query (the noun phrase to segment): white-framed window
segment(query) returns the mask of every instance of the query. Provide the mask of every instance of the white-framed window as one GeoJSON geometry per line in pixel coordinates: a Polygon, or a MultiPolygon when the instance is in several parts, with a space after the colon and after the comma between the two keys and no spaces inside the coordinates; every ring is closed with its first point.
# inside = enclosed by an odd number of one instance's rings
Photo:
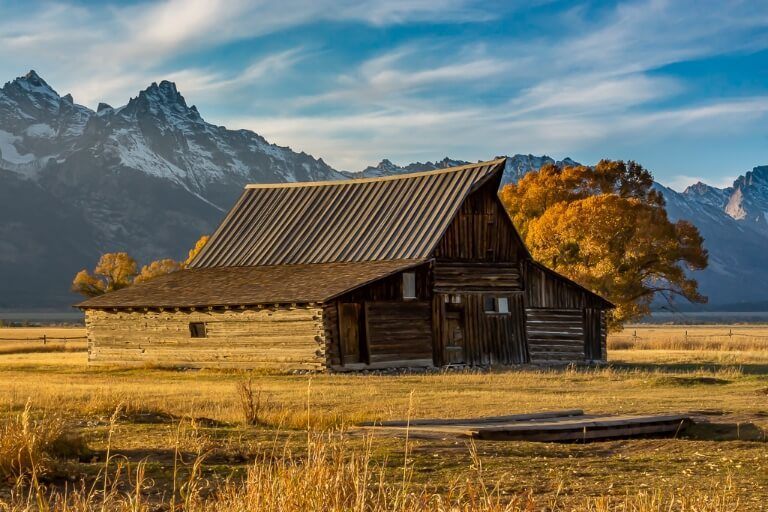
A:
{"type": "Polygon", "coordinates": [[[509,301],[508,297],[496,297],[487,295],[483,297],[483,308],[485,313],[492,314],[510,314],[509,305],[509,301]]]}
{"type": "Polygon", "coordinates": [[[415,273],[411,272],[405,272],[402,274],[403,278],[403,299],[416,299],[416,277],[415,273]]]}

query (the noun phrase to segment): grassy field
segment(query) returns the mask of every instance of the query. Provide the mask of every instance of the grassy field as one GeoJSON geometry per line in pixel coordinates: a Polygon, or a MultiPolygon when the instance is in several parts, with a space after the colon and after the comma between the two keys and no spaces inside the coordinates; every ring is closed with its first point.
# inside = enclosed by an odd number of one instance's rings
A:
{"type": "Polygon", "coordinates": [[[71,510],[99,509],[106,495],[112,509],[145,510],[142,506],[169,508],[183,500],[185,509],[216,510],[630,510],[763,510],[768,500],[768,370],[767,327],[738,326],[634,327],[610,339],[610,365],[604,368],[520,369],[435,374],[381,375],[295,375],[217,371],[178,371],[158,369],[87,369],[84,352],[32,353],[7,350],[0,357],[0,412],[6,439],[22,439],[5,451],[0,440],[0,498],[8,510],[27,510],[26,498],[45,500],[84,481],[89,486],[74,495],[80,504],[71,510]],[[403,439],[344,435],[343,430],[356,422],[417,417],[482,416],[580,407],[589,413],[688,412],[698,423],[679,439],[641,439],[570,445],[541,443],[403,439]],[[39,463],[16,463],[19,442],[39,463]],[[31,474],[45,490],[30,495],[31,474]],[[743,343],[738,347],[721,345],[723,337],[743,343]],[[244,422],[248,405],[258,425],[244,422]],[[29,440],[36,427],[40,433],[35,442],[29,440]],[[55,433],[45,444],[43,432],[55,433]]]}

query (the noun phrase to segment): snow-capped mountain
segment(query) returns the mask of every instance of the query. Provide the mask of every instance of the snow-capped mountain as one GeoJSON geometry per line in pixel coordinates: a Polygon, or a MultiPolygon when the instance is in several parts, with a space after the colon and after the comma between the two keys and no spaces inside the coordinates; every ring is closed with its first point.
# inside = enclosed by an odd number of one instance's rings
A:
{"type": "Polygon", "coordinates": [[[68,290],[73,273],[84,267],[92,267],[100,252],[126,250],[142,261],[163,257],[181,257],[201,234],[210,233],[247,183],[339,179],[345,177],[320,160],[267,142],[264,138],[248,130],[231,130],[205,122],[195,106],[188,106],[172,82],[154,83],[120,108],[101,104],[96,112],[75,103],[71,95],[61,96],[33,71],[4,85],[0,91],[0,307],[63,305],[73,302],[68,290]]]}
{"type": "MultiPolygon", "coordinates": [[[[126,250],[142,262],[163,257],[181,258],[201,234],[211,233],[247,183],[301,181],[383,176],[451,167],[468,162],[450,159],[399,166],[387,160],[357,173],[335,171],[320,159],[269,143],[251,130],[231,130],[205,122],[195,106],[189,106],[172,82],[154,83],[123,106],[115,108],[102,102],[95,111],[75,103],[71,95],[61,96],[33,71],[0,88],[0,308],[63,307],[76,300],[68,291],[72,277],[81,268],[92,267],[102,252],[126,250]]],[[[689,219],[702,231],[710,257],[710,267],[696,276],[714,304],[768,300],[768,221],[768,166],[757,167],[735,181],[732,187],[720,189],[699,183],[679,193],[657,184],[666,198],[671,218],[689,219]]],[[[558,162],[548,156],[516,155],[508,157],[503,183],[513,182],[546,164],[578,165],[568,158],[558,162]]]]}

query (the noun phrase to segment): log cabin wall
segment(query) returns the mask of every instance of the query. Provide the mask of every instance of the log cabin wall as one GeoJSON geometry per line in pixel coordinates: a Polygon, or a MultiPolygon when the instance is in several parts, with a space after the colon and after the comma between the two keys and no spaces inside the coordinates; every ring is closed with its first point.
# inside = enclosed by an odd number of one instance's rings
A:
{"type": "Polygon", "coordinates": [[[87,310],[85,315],[88,340],[88,365],[107,365],[134,366],[153,365],[200,368],[209,367],[239,368],[322,369],[326,364],[325,343],[321,308],[308,306],[293,308],[274,307],[259,309],[185,312],[181,311],[119,311],[115,312],[93,309],[87,310]],[[203,324],[205,337],[192,337],[190,323],[203,324]]]}
{"type": "Polygon", "coordinates": [[[527,308],[526,313],[526,325],[530,362],[536,364],[563,364],[585,362],[585,328],[583,311],[578,309],[559,309],[527,308]]]}
{"type": "Polygon", "coordinates": [[[564,278],[532,262],[525,262],[522,266],[526,300],[526,328],[531,362],[541,364],[559,364],[590,361],[606,361],[605,335],[605,303],[599,298],[564,278]]]}

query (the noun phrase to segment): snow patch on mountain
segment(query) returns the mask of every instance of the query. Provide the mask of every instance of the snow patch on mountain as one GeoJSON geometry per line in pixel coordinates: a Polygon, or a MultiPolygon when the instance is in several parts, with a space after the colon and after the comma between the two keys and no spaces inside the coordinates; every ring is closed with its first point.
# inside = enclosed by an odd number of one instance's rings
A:
{"type": "Polygon", "coordinates": [[[25,164],[35,160],[35,155],[30,153],[21,154],[14,144],[22,141],[21,137],[12,134],[3,130],[0,130],[0,159],[5,162],[13,164],[25,164]]]}

